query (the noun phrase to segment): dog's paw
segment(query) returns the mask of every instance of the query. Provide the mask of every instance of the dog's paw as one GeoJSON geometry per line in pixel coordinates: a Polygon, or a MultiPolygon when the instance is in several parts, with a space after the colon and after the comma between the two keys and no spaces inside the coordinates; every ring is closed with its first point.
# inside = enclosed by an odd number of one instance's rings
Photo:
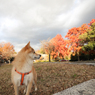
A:
{"type": "Polygon", "coordinates": [[[26,90],[24,88],[24,94],[26,94],[26,90]]]}
{"type": "Polygon", "coordinates": [[[37,87],[36,86],[35,91],[37,91],[37,87]]]}

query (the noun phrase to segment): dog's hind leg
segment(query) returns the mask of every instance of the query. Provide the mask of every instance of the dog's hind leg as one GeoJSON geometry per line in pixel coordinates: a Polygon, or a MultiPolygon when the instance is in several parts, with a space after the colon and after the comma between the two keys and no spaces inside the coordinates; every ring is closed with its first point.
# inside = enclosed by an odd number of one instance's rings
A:
{"type": "Polygon", "coordinates": [[[34,82],[33,80],[35,87],[35,91],[37,91],[37,74],[34,68],[34,75],[33,73],[34,78],[34,82]]]}
{"type": "Polygon", "coordinates": [[[34,79],[35,91],[37,91],[37,79],[34,79]]]}

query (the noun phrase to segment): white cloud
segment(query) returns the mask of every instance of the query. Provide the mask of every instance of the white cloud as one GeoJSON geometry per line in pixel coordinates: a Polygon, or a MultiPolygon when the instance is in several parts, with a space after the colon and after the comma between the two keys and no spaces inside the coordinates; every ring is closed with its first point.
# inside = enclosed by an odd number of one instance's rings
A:
{"type": "Polygon", "coordinates": [[[31,46],[35,47],[34,48],[34,49],[38,49],[40,45],[40,41],[43,40],[45,40],[50,37],[51,38],[55,36],[59,33],[60,34],[64,37],[67,31],[71,28],[80,26],[84,23],[89,23],[94,16],[95,16],[95,11],[94,13],[95,8],[94,3],[95,5],[95,0],[6,0],[1,0],[0,3],[0,42],[3,41],[7,41],[12,43],[15,47],[16,51],[20,50],[24,45],[28,43],[28,41],[31,41],[31,46]]]}
{"type": "Polygon", "coordinates": [[[67,19],[66,28],[67,26],[71,28],[74,27],[78,26],[78,27],[82,25],[84,23],[88,23],[93,19],[95,19],[94,16],[95,14],[94,9],[95,11],[95,7],[94,3],[95,5],[95,0],[83,0],[79,2],[79,0],[78,0],[77,4],[78,2],[78,5],[71,10],[67,15],[68,17],[69,15],[68,21],[67,19]]]}

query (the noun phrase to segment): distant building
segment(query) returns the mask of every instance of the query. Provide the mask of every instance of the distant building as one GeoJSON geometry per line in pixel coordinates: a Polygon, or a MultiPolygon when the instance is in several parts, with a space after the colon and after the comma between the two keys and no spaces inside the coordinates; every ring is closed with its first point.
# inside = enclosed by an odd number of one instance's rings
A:
{"type": "Polygon", "coordinates": [[[43,61],[47,61],[48,59],[48,55],[46,54],[41,54],[41,58],[37,60],[34,60],[34,62],[43,61]]]}
{"type": "Polygon", "coordinates": [[[12,54],[12,57],[16,57],[18,55],[16,54],[12,54]]]}
{"type": "Polygon", "coordinates": [[[48,61],[48,55],[46,54],[41,54],[41,59],[46,61],[47,59],[48,61]]]}

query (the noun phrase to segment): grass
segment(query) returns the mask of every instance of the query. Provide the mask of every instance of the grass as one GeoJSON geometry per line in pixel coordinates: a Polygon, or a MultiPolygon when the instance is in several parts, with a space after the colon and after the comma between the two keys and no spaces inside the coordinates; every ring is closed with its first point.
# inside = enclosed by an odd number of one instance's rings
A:
{"type": "MultiPolygon", "coordinates": [[[[47,63],[35,63],[34,66],[37,72],[38,76],[37,85],[38,83],[38,90],[36,93],[34,90],[34,86],[31,90],[31,93],[34,95],[51,95],[57,92],[61,91],[78,84],[91,79],[95,78],[95,66],[81,65],[69,64],[47,63]]],[[[0,95],[14,95],[13,83],[12,85],[11,81],[11,72],[10,74],[12,66],[10,65],[2,65],[0,68],[0,95]]],[[[20,94],[21,95],[23,95],[23,89],[21,89],[20,94]]]]}

